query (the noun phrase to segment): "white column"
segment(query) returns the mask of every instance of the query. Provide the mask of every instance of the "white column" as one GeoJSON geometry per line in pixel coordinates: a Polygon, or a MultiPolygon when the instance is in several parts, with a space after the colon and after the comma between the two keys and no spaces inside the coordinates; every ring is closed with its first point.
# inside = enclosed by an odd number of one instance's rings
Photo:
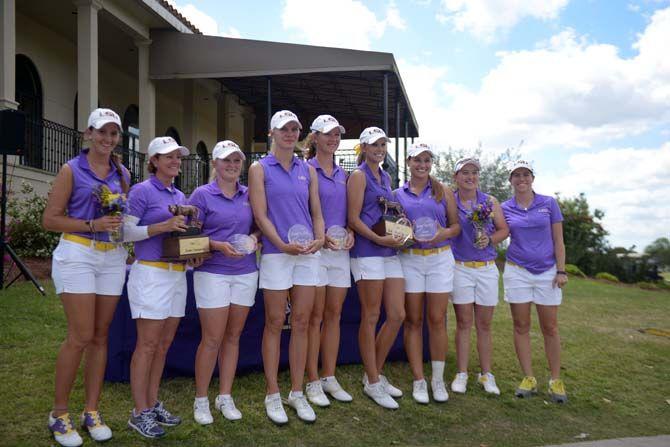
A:
{"type": "Polygon", "coordinates": [[[151,40],[135,41],[138,49],[138,63],[139,67],[138,74],[139,100],[139,116],[140,138],[140,152],[146,153],[150,142],[156,135],[156,94],[154,82],[149,78],[149,65],[150,61],[149,54],[151,40]]]}
{"type": "Polygon", "coordinates": [[[7,108],[16,109],[18,104],[15,100],[15,56],[16,50],[15,46],[16,38],[15,15],[15,0],[0,0],[0,43],[1,47],[0,62],[0,109],[5,109],[7,108]]]}
{"type": "Polygon", "coordinates": [[[78,119],[77,128],[81,131],[86,129],[88,116],[92,110],[98,107],[98,12],[102,6],[98,0],[79,0],[75,2],[77,9],[77,85],[78,119]]]}

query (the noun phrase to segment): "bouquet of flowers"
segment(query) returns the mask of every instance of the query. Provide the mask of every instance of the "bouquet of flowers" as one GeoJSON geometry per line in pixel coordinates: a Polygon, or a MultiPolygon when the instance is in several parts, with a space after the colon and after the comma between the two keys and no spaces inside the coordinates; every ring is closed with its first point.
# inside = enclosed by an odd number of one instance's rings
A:
{"type": "MultiPolygon", "coordinates": [[[[126,196],[122,193],[113,193],[107,185],[101,185],[92,192],[97,202],[102,215],[111,216],[123,216],[126,209],[126,196]]],[[[123,242],[123,224],[118,229],[109,231],[109,236],[110,242],[117,243],[123,242]]]]}
{"type": "Polygon", "coordinates": [[[478,246],[478,241],[487,234],[487,228],[492,227],[494,214],[493,209],[493,203],[490,198],[484,203],[479,203],[475,204],[470,201],[471,208],[467,215],[467,219],[471,222],[475,230],[474,239],[474,246],[477,248],[482,248],[478,246]]]}

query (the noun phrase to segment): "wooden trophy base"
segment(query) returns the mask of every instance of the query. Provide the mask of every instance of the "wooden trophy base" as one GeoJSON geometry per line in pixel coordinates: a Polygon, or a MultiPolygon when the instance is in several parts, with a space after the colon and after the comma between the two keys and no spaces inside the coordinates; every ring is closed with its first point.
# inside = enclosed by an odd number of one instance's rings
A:
{"type": "Polygon", "coordinates": [[[406,241],[404,246],[407,247],[413,243],[412,236],[413,238],[413,230],[411,224],[406,224],[403,222],[397,222],[401,219],[408,220],[404,218],[398,218],[394,216],[383,216],[381,220],[371,227],[373,231],[380,236],[392,235],[399,236],[399,239],[406,241]]]}
{"type": "Polygon", "coordinates": [[[180,236],[172,236],[164,239],[162,247],[162,255],[161,260],[171,262],[180,261],[184,261],[192,259],[206,259],[211,257],[209,236],[197,235],[180,236]]]}

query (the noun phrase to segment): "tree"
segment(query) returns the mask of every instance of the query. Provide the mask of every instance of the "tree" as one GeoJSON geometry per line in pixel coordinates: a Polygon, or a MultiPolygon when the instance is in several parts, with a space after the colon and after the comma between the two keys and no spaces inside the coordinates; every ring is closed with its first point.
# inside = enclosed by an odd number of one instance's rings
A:
{"type": "Polygon", "coordinates": [[[588,275],[596,274],[596,259],[608,252],[609,248],[606,238],[608,233],[601,224],[604,212],[596,208],[592,213],[584,193],[580,193],[578,197],[564,199],[557,195],[557,199],[564,219],[563,224],[564,239],[566,248],[566,262],[577,266],[588,275]]]}
{"type": "Polygon", "coordinates": [[[659,266],[667,268],[670,267],[670,241],[667,237],[662,237],[657,239],[644,249],[644,252],[652,258],[657,262],[659,266]]]}
{"type": "Polygon", "coordinates": [[[459,159],[467,157],[475,158],[479,159],[481,167],[480,176],[480,189],[485,192],[495,197],[501,202],[507,200],[511,195],[511,190],[509,182],[509,165],[521,158],[518,148],[509,148],[503,152],[493,156],[484,156],[481,145],[473,151],[467,151],[463,149],[457,149],[449,148],[448,152],[439,152],[433,166],[433,175],[445,183],[453,186],[453,168],[455,164],[459,159]]]}

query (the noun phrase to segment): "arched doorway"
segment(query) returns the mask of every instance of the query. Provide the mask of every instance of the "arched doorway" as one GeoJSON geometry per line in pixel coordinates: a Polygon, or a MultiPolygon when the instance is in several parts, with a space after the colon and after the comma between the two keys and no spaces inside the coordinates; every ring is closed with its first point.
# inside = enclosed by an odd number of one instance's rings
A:
{"type": "Polygon", "coordinates": [[[16,100],[19,104],[18,109],[26,114],[26,125],[25,146],[21,159],[21,163],[25,165],[41,169],[43,168],[43,94],[42,85],[39,74],[33,62],[26,56],[22,54],[17,54],[15,61],[16,72],[15,93],[16,100]]]}
{"type": "Polygon", "coordinates": [[[201,185],[209,182],[209,154],[206,146],[204,142],[200,141],[197,145],[196,150],[196,154],[200,157],[201,175],[199,183],[201,185]]]}

